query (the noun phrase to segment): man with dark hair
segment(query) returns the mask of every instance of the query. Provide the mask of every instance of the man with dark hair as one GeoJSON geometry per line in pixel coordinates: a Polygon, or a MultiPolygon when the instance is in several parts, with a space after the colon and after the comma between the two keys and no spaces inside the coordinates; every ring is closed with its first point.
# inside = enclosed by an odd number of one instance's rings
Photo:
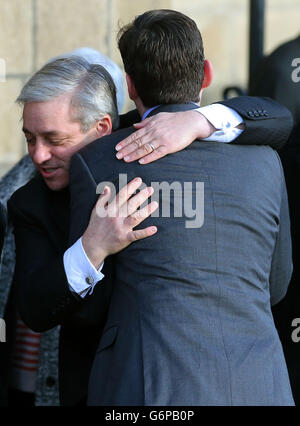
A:
{"type": "Polygon", "coordinates": [[[185,103],[187,99],[193,102],[199,102],[199,96],[204,76],[205,59],[202,38],[199,31],[195,31],[196,25],[194,21],[187,21],[183,15],[179,14],[174,15],[172,11],[164,10],[164,23],[160,19],[162,12],[157,10],[146,16],[142,15],[136,19],[134,25],[128,25],[119,31],[119,47],[127,75],[134,81],[135,88],[143,102],[148,108],[161,104],[178,104],[185,103]],[[177,30],[181,28],[180,37],[172,36],[172,26],[177,30]],[[154,62],[152,60],[154,52],[161,59],[154,62]],[[169,32],[170,37],[166,40],[165,34],[169,32]],[[180,63],[180,68],[176,65],[180,63]]]}
{"type": "MultiPolygon", "coordinates": [[[[73,157],[71,167],[71,243],[81,236],[88,223],[90,210],[95,202],[97,189],[102,182],[111,182],[118,191],[122,177],[141,176],[146,184],[156,185],[160,207],[160,217],[151,217],[151,222],[157,226],[159,232],[151,238],[140,241],[112,257],[114,268],[112,296],[107,321],[96,354],[90,378],[89,405],[294,405],[283,353],[273,320],[270,306],[282,299],[287,289],[292,270],[288,207],[283,172],[277,155],[270,147],[242,146],[197,141],[185,149],[145,166],[117,161],[112,146],[131,135],[134,129],[130,128],[92,143],[73,157]]],[[[154,116],[160,112],[185,111],[197,109],[199,97],[212,80],[212,66],[204,57],[200,34],[195,23],[185,15],[171,10],[153,10],[140,15],[120,33],[119,46],[125,67],[129,95],[136,105],[141,117],[154,116]]],[[[87,244],[87,255],[95,266],[103,259],[102,250],[95,244],[87,244]]],[[[268,112],[259,107],[254,116],[267,116],[268,112]]],[[[249,112],[248,98],[240,101],[249,112]]],[[[152,152],[157,148],[149,141],[152,152]]]]}

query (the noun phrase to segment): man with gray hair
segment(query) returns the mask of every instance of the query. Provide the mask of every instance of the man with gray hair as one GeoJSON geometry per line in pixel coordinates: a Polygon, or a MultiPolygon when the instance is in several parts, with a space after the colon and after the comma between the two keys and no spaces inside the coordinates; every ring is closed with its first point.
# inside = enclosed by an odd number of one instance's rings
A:
{"type": "MultiPolygon", "coordinates": [[[[85,392],[81,385],[87,380],[86,369],[94,352],[90,349],[94,336],[88,333],[82,333],[81,343],[83,347],[78,353],[72,345],[72,339],[76,342],[82,330],[76,330],[76,316],[72,319],[70,327],[64,316],[71,316],[77,310],[90,325],[88,305],[83,309],[84,296],[93,291],[92,281],[98,281],[102,278],[101,267],[98,271],[92,266],[84,254],[80,240],[71,253],[63,259],[63,255],[68,246],[68,170],[71,157],[76,150],[95,139],[109,133],[118,126],[118,117],[115,93],[115,87],[109,74],[102,66],[91,64],[79,57],[57,59],[47,64],[31,78],[21,91],[17,101],[24,105],[23,116],[23,130],[27,140],[29,154],[39,174],[15,194],[9,203],[11,215],[15,228],[16,245],[17,253],[15,283],[15,290],[18,294],[20,285],[27,289],[29,285],[42,285],[42,296],[29,291],[30,302],[39,306],[39,310],[43,310],[43,303],[51,301],[51,312],[47,312],[49,321],[46,325],[39,321],[38,331],[48,330],[62,323],[61,356],[64,360],[62,364],[60,380],[64,382],[63,373],[68,374],[68,366],[74,362],[78,364],[70,373],[72,384],[68,380],[70,397],[75,393],[85,392]],[[81,271],[76,270],[76,262],[80,259],[81,271]],[[84,359],[83,368],[78,367],[80,359],[84,359]],[[78,370],[78,381],[74,376],[78,370]],[[24,260],[25,254],[30,256],[24,260]]],[[[153,234],[156,229],[150,228],[135,232],[133,228],[152,212],[154,204],[149,206],[149,213],[145,210],[139,213],[135,210],[145,201],[150,194],[148,189],[130,199],[130,208],[126,217],[114,219],[104,218],[102,230],[105,234],[105,249],[116,251],[133,241],[153,234]],[[123,233],[123,239],[116,244],[114,235],[123,233]]],[[[27,335],[32,345],[30,359],[26,355],[26,347],[17,343],[12,361],[14,371],[22,369],[25,393],[33,393],[33,370],[37,367],[38,355],[39,335],[31,333],[21,324],[23,336],[27,335]]],[[[124,207],[132,194],[141,184],[141,180],[135,180],[116,197],[124,207]]],[[[109,290],[104,283],[97,295],[105,308],[98,306],[97,323],[103,321],[109,290]]],[[[19,310],[27,325],[31,326],[31,322],[22,313],[23,301],[20,297],[19,310]]],[[[106,203],[108,196],[99,197],[99,203],[106,203]]]]}
{"type": "MultiPolygon", "coordinates": [[[[109,74],[102,66],[91,64],[79,57],[59,59],[49,63],[38,72],[23,88],[16,102],[24,105],[24,116],[30,115],[35,123],[40,124],[40,119],[36,121],[36,115],[42,107],[45,118],[54,116],[51,110],[61,106],[67,109],[66,113],[72,126],[72,137],[67,150],[60,159],[67,162],[66,167],[56,167],[56,162],[53,160],[44,167],[45,160],[42,149],[36,149],[36,140],[32,136],[33,132],[24,125],[23,130],[28,143],[29,153],[35,165],[54,191],[56,186],[60,189],[62,178],[66,184],[68,180],[67,166],[73,152],[98,137],[99,134],[109,134],[113,130],[117,129],[119,121],[115,97],[115,87],[109,74]],[[76,126],[76,134],[73,133],[76,126]],[[32,147],[35,149],[33,154],[32,147]]],[[[63,131],[66,127],[57,112],[56,117],[60,124],[55,123],[61,130],[52,131],[53,124],[46,126],[48,140],[60,141],[59,133],[63,133],[62,139],[65,140],[68,135],[63,131]]]]}
{"type": "Polygon", "coordinates": [[[112,78],[116,88],[116,95],[118,111],[120,113],[122,113],[125,101],[125,91],[124,84],[125,82],[121,68],[107,56],[100,52],[95,49],[88,47],[82,47],[71,51],[66,55],[62,55],[58,57],[74,56],[78,56],[83,58],[91,64],[96,64],[101,65],[108,71],[112,78]]]}
{"type": "MultiPolygon", "coordinates": [[[[87,253],[93,241],[101,241],[103,245],[103,259],[124,247],[135,239],[143,238],[154,234],[157,230],[151,226],[144,230],[132,231],[142,219],[135,209],[150,195],[151,190],[147,189],[141,192],[138,198],[129,198],[141,184],[141,180],[134,180],[117,198],[123,206],[129,206],[129,217],[102,218],[100,222],[92,212],[89,230],[72,247],[68,249],[69,199],[69,166],[71,157],[75,152],[95,139],[108,134],[117,127],[118,119],[116,105],[111,99],[115,98],[114,88],[109,76],[101,67],[89,64],[81,58],[60,58],[48,64],[35,74],[24,87],[18,99],[24,105],[23,116],[23,130],[27,140],[29,154],[39,173],[35,178],[14,194],[9,203],[10,214],[15,226],[17,257],[15,276],[15,285],[21,317],[29,327],[38,332],[49,330],[61,324],[60,343],[60,394],[62,405],[76,405],[85,401],[89,371],[105,321],[111,293],[110,283],[107,279],[113,273],[109,259],[97,270],[88,259],[87,253]],[[101,280],[101,285],[94,285],[101,280]]],[[[187,133],[191,132],[190,143],[194,140],[195,134],[200,138],[209,137],[215,128],[201,114],[190,111],[181,113],[185,118],[187,133]]],[[[171,128],[173,144],[167,153],[175,152],[179,147],[175,117],[171,128]]],[[[99,199],[98,204],[105,206],[109,198],[109,192],[99,199]]],[[[283,122],[287,125],[286,112],[282,111],[283,122]]],[[[152,204],[146,214],[151,213],[156,206],[152,204]]],[[[265,123],[257,121],[257,127],[264,127],[265,123]]],[[[163,130],[159,142],[164,144],[163,130]]],[[[279,131],[277,142],[281,143],[281,135],[279,131]]],[[[121,123],[126,122],[126,117],[121,117],[121,123]]]]}

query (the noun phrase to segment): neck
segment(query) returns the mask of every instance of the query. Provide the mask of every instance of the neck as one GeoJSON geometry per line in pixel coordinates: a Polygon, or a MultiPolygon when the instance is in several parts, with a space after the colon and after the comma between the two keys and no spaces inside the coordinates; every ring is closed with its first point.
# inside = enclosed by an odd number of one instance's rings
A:
{"type": "Polygon", "coordinates": [[[144,114],[149,108],[144,106],[140,98],[136,98],[134,101],[135,104],[141,118],[142,118],[144,114]]]}
{"type": "MultiPolygon", "coordinates": [[[[144,106],[140,98],[138,98],[134,100],[134,102],[141,118],[142,118],[145,112],[151,108],[149,107],[144,106]]],[[[193,102],[196,104],[200,106],[201,98],[202,93],[201,92],[199,102],[193,102]]]]}

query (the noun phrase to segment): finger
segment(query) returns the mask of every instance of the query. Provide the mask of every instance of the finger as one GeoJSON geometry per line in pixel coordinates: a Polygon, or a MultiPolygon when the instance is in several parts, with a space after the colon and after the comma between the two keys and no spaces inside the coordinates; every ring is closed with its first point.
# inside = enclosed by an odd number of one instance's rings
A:
{"type": "Polygon", "coordinates": [[[154,191],[152,187],[148,187],[142,190],[128,201],[128,202],[123,204],[119,211],[119,215],[122,217],[126,217],[131,215],[152,195],[154,191]]]}
{"type": "Polygon", "coordinates": [[[96,211],[98,215],[102,217],[109,200],[111,195],[111,190],[109,186],[105,186],[102,194],[99,196],[94,208],[96,211]]]}
{"type": "Polygon", "coordinates": [[[152,226],[141,230],[134,230],[129,232],[127,236],[128,240],[130,243],[152,236],[157,232],[157,228],[152,226]]]}
{"type": "Polygon", "coordinates": [[[149,119],[144,119],[146,120],[136,123],[134,123],[133,126],[136,130],[141,130],[139,129],[145,128],[147,123],[147,122],[145,121],[149,119]]]}
{"type": "MultiPolygon", "coordinates": [[[[126,162],[131,162],[142,158],[149,154],[150,154],[155,151],[156,147],[152,140],[151,142],[147,143],[146,143],[139,148],[135,149],[129,153],[130,154],[125,155],[124,160],[126,162]]],[[[131,146],[126,147],[126,151],[127,150],[131,149],[131,146]]]]}
{"type": "Polygon", "coordinates": [[[131,181],[119,191],[119,192],[115,197],[110,204],[108,208],[109,212],[109,214],[117,215],[117,213],[119,209],[122,205],[128,201],[128,200],[142,184],[142,179],[138,177],[131,181]]]}
{"type": "Polygon", "coordinates": [[[103,192],[99,197],[96,204],[100,207],[105,207],[111,195],[111,188],[109,186],[105,186],[103,190],[103,192]]]}
{"type": "Polygon", "coordinates": [[[153,212],[157,210],[158,206],[159,205],[157,201],[153,201],[143,208],[135,212],[126,219],[126,224],[132,228],[136,227],[137,226],[152,214],[153,212]]]}
{"type": "Polygon", "coordinates": [[[138,150],[149,143],[152,142],[153,138],[150,133],[145,133],[141,134],[124,147],[116,154],[117,159],[122,159],[125,157],[138,150]]]}
{"type": "Polygon", "coordinates": [[[149,154],[139,159],[139,163],[142,164],[148,164],[161,158],[168,154],[168,151],[166,146],[164,145],[162,145],[160,146],[149,154]]]}
{"type": "Polygon", "coordinates": [[[151,123],[152,121],[153,123],[153,117],[149,117],[145,119],[144,120],[139,122],[140,123],[135,123],[133,126],[137,129],[139,129],[147,127],[147,125],[151,123]]]}
{"type": "Polygon", "coordinates": [[[144,136],[147,132],[148,131],[144,129],[145,125],[148,123],[147,119],[140,123],[139,124],[140,129],[134,132],[122,141],[117,144],[115,148],[118,151],[135,141],[137,139],[144,136]]]}

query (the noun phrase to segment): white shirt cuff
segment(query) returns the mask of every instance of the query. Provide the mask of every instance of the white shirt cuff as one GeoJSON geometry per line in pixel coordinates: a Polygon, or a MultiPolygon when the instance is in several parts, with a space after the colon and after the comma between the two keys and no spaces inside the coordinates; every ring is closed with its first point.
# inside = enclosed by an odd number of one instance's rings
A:
{"type": "Polygon", "coordinates": [[[211,124],[218,130],[209,137],[202,140],[207,141],[213,141],[218,142],[229,143],[236,139],[243,131],[242,129],[238,129],[237,126],[243,123],[242,117],[234,110],[224,105],[220,104],[212,104],[195,110],[199,112],[204,115],[211,124]]]}
{"type": "Polygon", "coordinates": [[[92,294],[95,286],[104,276],[101,271],[103,267],[104,261],[98,270],[94,267],[88,258],[83,248],[81,238],[64,253],[63,259],[65,271],[69,285],[71,291],[75,292],[83,298],[88,294],[92,294]]]}

